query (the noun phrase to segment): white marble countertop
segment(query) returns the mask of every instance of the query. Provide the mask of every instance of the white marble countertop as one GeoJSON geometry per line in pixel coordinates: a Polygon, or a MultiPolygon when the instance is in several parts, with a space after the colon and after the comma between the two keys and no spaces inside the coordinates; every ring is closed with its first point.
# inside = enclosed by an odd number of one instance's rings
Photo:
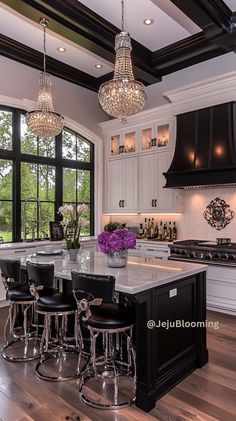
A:
{"type": "MultiPolygon", "coordinates": [[[[64,240],[62,241],[58,241],[43,240],[39,241],[35,241],[8,243],[4,243],[0,244],[0,251],[3,250],[22,249],[29,248],[33,248],[41,246],[56,246],[65,244],[64,240]]],[[[91,241],[96,241],[98,237],[92,236],[88,236],[90,237],[80,237],[80,241],[81,243],[91,241]]]]}
{"type": "MultiPolygon", "coordinates": [[[[96,252],[87,250],[81,250],[78,255],[77,262],[71,262],[67,252],[63,252],[63,255],[55,256],[39,257],[35,253],[29,256],[26,252],[24,255],[15,253],[14,258],[21,260],[22,266],[25,266],[27,257],[34,261],[44,263],[54,263],[55,267],[55,276],[61,278],[70,280],[72,270],[88,273],[103,274],[112,275],[116,277],[116,290],[122,292],[133,294],[161,285],[166,284],[207,270],[207,265],[192,263],[166,260],[158,262],[154,259],[148,259],[136,257],[129,257],[126,268],[109,268],[106,263],[104,254],[100,252],[96,252]]],[[[8,258],[12,258],[11,254],[8,258]]]]}

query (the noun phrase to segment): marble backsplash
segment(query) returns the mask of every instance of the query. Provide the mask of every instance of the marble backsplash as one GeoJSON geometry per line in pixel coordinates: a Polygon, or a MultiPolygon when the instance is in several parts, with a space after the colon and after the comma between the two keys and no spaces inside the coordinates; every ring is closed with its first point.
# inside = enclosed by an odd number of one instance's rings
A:
{"type": "Polygon", "coordinates": [[[219,187],[217,188],[212,188],[193,190],[188,190],[184,191],[184,197],[185,209],[183,214],[159,214],[161,215],[156,214],[152,216],[150,214],[144,215],[120,215],[104,216],[104,224],[110,221],[118,221],[122,223],[127,223],[127,226],[139,226],[140,223],[144,223],[144,217],[150,218],[154,217],[155,221],[171,222],[175,221],[177,227],[178,239],[199,239],[214,240],[219,237],[228,237],[232,239],[232,241],[236,242],[236,187],[219,187]],[[224,200],[228,204],[230,205],[231,210],[235,212],[235,216],[225,228],[221,230],[217,230],[209,225],[203,216],[203,213],[209,203],[217,197],[224,200]]]}

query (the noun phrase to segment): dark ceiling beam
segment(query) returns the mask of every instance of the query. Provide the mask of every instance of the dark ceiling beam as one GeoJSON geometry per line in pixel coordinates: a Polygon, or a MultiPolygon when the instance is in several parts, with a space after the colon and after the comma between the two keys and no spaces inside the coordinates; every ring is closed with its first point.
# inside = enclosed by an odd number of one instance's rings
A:
{"type": "Polygon", "coordinates": [[[231,22],[232,12],[222,0],[170,0],[176,6],[203,30],[207,30],[209,28],[215,28],[226,31],[229,29],[231,22]]]}
{"type": "Polygon", "coordinates": [[[153,64],[162,76],[173,72],[190,66],[212,58],[216,57],[225,53],[224,49],[216,46],[210,43],[206,38],[203,32],[199,33],[171,45],[162,49],[158,50],[153,53],[153,64]]]}
{"type": "MultiPolygon", "coordinates": [[[[29,66],[34,68],[38,70],[42,70],[43,64],[43,54],[31,48],[12,39],[0,34],[0,54],[8,58],[29,66]]],[[[48,73],[52,75],[88,89],[92,91],[97,92],[99,84],[99,79],[96,78],[57,60],[48,56],[47,57],[46,64],[48,73]]]]}
{"type": "MultiPolygon", "coordinates": [[[[120,30],[104,19],[76,0],[50,0],[46,1],[40,0],[3,0],[4,3],[26,17],[38,23],[40,18],[45,15],[49,20],[49,30],[54,32],[110,62],[114,64],[115,58],[115,53],[114,46],[115,36],[120,30]]],[[[132,39],[132,56],[135,76],[138,80],[142,80],[146,85],[155,83],[161,80],[161,79],[156,69],[152,69],[151,64],[152,52],[136,41],[132,39]]]]}

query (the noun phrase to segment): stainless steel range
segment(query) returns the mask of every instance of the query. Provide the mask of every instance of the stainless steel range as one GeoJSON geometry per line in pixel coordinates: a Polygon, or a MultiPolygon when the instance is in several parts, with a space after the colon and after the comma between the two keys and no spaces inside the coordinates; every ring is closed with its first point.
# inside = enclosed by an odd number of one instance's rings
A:
{"type": "Polygon", "coordinates": [[[197,262],[217,265],[236,266],[236,243],[232,243],[220,244],[218,242],[199,240],[194,240],[190,239],[192,240],[177,241],[170,245],[169,244],[170,250],[170,260],[193,261],[197,262]]]}

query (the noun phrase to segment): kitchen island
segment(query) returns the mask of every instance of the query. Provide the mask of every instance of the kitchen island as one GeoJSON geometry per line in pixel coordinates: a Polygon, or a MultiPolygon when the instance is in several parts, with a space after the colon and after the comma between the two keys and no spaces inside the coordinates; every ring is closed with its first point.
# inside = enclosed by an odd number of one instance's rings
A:
{"type": "MultiPolygon", "coordinates": [[[[208,354],[206,346],[206,327],[202,323],[198,328],[196,325],[206,320],[206,274],[207,266],[182,262],[167,261],[159,262],[149,259],[130,257],[126,268],[117,269],[107,268],[105,261],[105,256],[101,253],[84,250],[79,253],[77,262],[73,263],[69,261],[67,254],[60,256],[39,257],[34,252],[29,258],[38,262],[53,262],[55,266],[55,276],[62,279],[66,290],[71,290],[71,270],[90,273],[114,275],[116,279],[116,299],[125,305],[134,307],[136,314],[135,343],[137,358],[137,384],[136,405],[146,411],[150,411],[155,405],[155,401],[198,367],[202,367],[208,360],[208,354]]],[[[19,256],[24,268],[27,255],[19,256]]]]}

